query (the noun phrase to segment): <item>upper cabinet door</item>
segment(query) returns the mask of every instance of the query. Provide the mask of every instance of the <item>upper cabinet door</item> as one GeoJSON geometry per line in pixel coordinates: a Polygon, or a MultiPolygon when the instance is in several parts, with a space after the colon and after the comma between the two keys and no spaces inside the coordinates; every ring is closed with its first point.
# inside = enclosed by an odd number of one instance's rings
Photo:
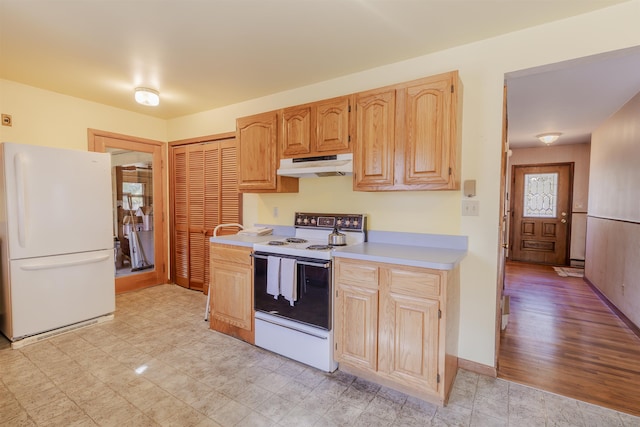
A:
{"type": "Polygon", "coordinates": [[[356,98],[356,125],[354,147],[354,162],[355,166],[354,189],[359,190],[364,190],[381,187],[393,186],[394,182],[395,136],[395,111],[396,93],[395,88],[383,91],[372,91],[358,94],[356,98]]]}
{"type": "Polygon", "coordinates": [[[312,120],[312,106],[306,105],[287,108],[283,110],[282,115],[281,149],[282,157],[291,157],[301,155],[308,155],[311,153],[313,144],[312,137],[315,137],[312,120]]]}
{"type": "Polygon", "coordinates": [[[239,161],[238,180],[240,190],[250,190],[254,189],[267,190],[276,190],[277,146],[277,112],[269,112],[237,119],[237,132],[239,161]]]}
{"type": "Polygon", "coordinates": [[[315,151],[322,155],[329,154],[347,153],[351,151],[349,125],[349,117],[351,96],[344,96],[315,103],[316,109],[316,132],[317,130],[315,151]]]}
{"type": "Polygon", "coordinates": [[[236,119],[236,134],[238,145],[238,191],[243,192],[298,192],[298,178],[277,176],[278,154],[278,111],[274,111],[236,119]]]}
{"type": "Polygon", "coordinates": [[[398,181],[403,184],[425,189],[455,189],[458,185],[455,174],[457,150],[457,98],[458,88],[457,71],[421,80],[414,85],[409,85],[403,89],[404,107],[403,115],[404,119],[400,148],[404,158],[404,174],[398,181]]]}

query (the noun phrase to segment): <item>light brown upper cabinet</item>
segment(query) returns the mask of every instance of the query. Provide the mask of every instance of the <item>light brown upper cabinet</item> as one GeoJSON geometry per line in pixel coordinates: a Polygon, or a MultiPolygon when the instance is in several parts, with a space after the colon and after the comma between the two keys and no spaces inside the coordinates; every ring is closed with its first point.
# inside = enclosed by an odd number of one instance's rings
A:
{"type": "Polygon", "coordinates": [[[281,153],[281,158],[292,158],[331,155],[351,152],[350,133],[350,121],[349,116],[351,109],[351,95],[282,109],[281,116],[281,131],[279,137],[281,153]]]}
{"type": "Polygon", "coordinates": [[[298,192],[298,178],[282,177],[276,175],[279,158],[278,147],[278,112],[274,111],[236,119],[236,131],[238,146],[238,191],[261,193],[298,192]]]}
{"type": "Polygon", "coordinates": [[[354,190],[364,191],[425,190],[459,190],[459,171],[461,138],[460,134],[462,87],[457,71],[447,73],[362,93],[356,95],[356,127],[354,145],[354,190]]]}
{"type": "MultiPolygon", "coordinates": [[[[218,224],[241,223],[241,207],[237,181],[237,150],[235,138],[231,137],[225,139],[180,145],[171,147],[172,221],[172,274],[176,284],[192,289],[208,292],[209,276],[209,240],[218,224]]],[[[220,234],[237,232],[238,228],[223,228],[220,234]]]]}
{"type": "Polygon", "coordinates": [[[349,124],[349,119],[350,107],[352,96],[345,96],[318,102],[316,106],[316,115],[317,121],[316,128],[317,132],[316,147],[315,151],[320,155],[330,155],[351,152],[349,124]]]}
{"type": "Polygon", "coordinates": [[[354,156],[354,186],[356,190],[365,189],[363,190],[392,187],[394,183],[395,143],[395,119],[396,89],[381,90],[376,90],[356,94],[356,145],[354,156]]]}

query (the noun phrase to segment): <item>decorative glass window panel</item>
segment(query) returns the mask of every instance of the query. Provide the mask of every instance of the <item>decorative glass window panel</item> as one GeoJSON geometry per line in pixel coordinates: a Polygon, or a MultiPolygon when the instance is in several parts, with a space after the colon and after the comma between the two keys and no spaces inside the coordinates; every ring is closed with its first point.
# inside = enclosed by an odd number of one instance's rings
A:
{"type": "Polygon", "coordinates": [[[524,204],[523,217],[552,218],[556,218],[557,202],[558,173],[546,173],[542,174],[524,174],[524,204]]]}

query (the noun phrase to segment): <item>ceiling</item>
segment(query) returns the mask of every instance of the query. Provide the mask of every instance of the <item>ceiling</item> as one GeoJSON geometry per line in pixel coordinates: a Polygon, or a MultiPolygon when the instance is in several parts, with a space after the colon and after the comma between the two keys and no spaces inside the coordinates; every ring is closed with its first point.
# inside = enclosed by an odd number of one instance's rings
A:
{"type": "MultiPolygon", "coordinates": [[[[0,78],[164,119],[179,117],[323,81],[410,58],[607,7],[626,0],[572,0],[552,1],[530,0],[160,0],[0,0],[0,78]],[[155,108],[137,105],[132,98],[136,86],[152,87],[161,93],[161,105],[155,108]]],[[[560,140],[590,132],[579,123],[579,111],[585,106],[583,89],[566,69],[534,74],[525,71],[508,76],[511,145],[531,143],[532,136],[548,129],[566,132],[560,140]],[[544,92],[553,95],[545,106],[540,95],[544,92]],[[565,117],[573,119],[568,130],[565,117]]],[[[593,69],[583,77],[594,94],[594,75],[604,90],[622,78],[602,79],[605,70],[593,69]]],[[[627,94],[628,86],[613,92],[627,94]]],[[[619,96],[610,103],[622,105],[619,96]]],[[[628,67],[628,63],[619,62],[615,67],[628,67]]],[[[591,126],[595,117],[589,116],[591,126]]]]}

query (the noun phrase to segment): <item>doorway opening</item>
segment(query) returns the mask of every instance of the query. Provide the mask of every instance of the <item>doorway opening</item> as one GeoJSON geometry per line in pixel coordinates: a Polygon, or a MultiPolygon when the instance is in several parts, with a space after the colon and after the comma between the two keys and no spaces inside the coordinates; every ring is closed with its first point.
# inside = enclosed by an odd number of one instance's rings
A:
{"type": "Polygon", "coordinates": [[[116,279],[116,294],[163,283],[167,283],[166,258],[166,233],[164,225],[163,160],[165,155],[162,142],[155,141],[89,129],[89,150],[110,153],[112,169],[112,186],[113,226],[116,279]]]}

